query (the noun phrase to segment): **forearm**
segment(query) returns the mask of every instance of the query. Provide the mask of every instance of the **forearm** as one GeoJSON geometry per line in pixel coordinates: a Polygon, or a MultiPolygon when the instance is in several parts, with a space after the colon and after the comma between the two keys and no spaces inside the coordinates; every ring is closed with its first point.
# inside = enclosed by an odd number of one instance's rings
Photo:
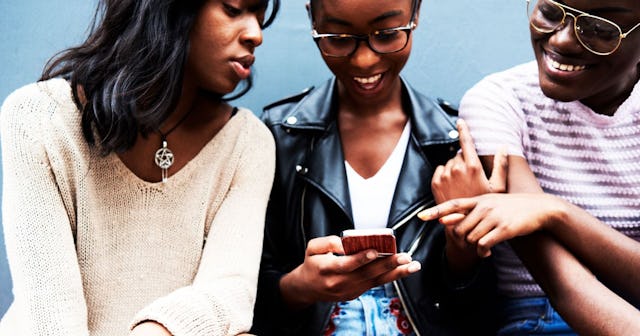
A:
{"type": "Polygon", "coordinates": [[[306,286],[301,286],[301,282],[296,275],[296,270],[286,274],[280,279],[279,286],[283,302],[290,310],[300,310],[305,308],[314,303],[316,301],[309,295],[311,294],[308,290],[306,286]]]}
{"type": "Polygon", "coordinates": [[[587,266],[598,278],[610,287],[619,292],[626,298],[636,303],[640,303],[640,286],[636,285],[640,282],[640,274],[636,271],[640,269],[640,243],[607,226],[580,208],[565,201],[560,200],[556,220],[550,222],[547,229],[587,266]]]}
{"type": "MultiPolygon", "coordinates": [[[[594,258],[610,264],[624,265],[624,260],[617,257],[600,258],[592,254],[605,253],[610,247],[604,247],[602,237],[595,237],[600,229],[613,231],[582,210],[565,202],[559,207],[561,215],[551,225],[551,234],[558,238],[553,238],[545,233],[537,233],[511,240],[511,245],[535,279],[547,294],[554,306],[568,323],[580,334],[591,335],[625,335],[640,334],[640,320],[638,311],[622,298],[607,288],[577,259],[576,255],[585,260],[594,258]],[[560,244],[558,240],[561,236],[565,245],[560,244]],[[596,245],[591,244],[592,239],[596,241],[596,245]],[[569,252],[566,247],[576,250],[569,252]]],[[[509,193],[524,192],[543,193],[541,189],[525,161],[521,158],[516,158],[510,162],[509,193]],[[512,168],[518,169],[516,173],[512,175],[512,168]]],[[[599,273],[602,266],[593,270],[599,273]]],[[[621,247],[614,247],[618,252],[621,247]]]]}
{"type": "Polygon", "coordinates": [[[581,335],[640,335],[640,312],[597,280],[583,265],[551,237],[538,233],[512,240],[511,244],[538,283],[548,295],[553,305],[574,330],[581,335]]]}

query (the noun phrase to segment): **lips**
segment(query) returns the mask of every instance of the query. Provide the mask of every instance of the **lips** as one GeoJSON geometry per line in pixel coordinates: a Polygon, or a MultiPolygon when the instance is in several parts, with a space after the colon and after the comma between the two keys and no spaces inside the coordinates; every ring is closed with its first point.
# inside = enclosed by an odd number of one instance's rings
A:
{"type": "Polygon", "coordinates": [[[244,80],[250,76],[251,72],[251,67],[255,61],[255,57],[252,55],[246,55],[246,56],[235,58],[231,60],[232,67],[240,79],[244,80]]]}

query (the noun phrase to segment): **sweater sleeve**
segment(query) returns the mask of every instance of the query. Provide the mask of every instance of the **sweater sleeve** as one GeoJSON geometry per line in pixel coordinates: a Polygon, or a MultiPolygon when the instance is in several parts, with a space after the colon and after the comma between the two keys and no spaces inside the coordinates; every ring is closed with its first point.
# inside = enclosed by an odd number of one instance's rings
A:
{"type": "Polygon", "coordinates": [[[55,175],[51,167],[45,141],[47,134],[56,133],[46,131],[50,124],[46,118],[58,108],[55,101],[38,90],[38,85],[30,85],[15,92],[7,98],[2,107],[0,115],[3,161],[3,190],[2,213],[8,259],[13,280],[14,305],[11,309],[11,321],[2,322],[23,329],[24,335],[88,335],[87,308],[84,298],[81,276],[68,211],[65,207],[55,175]]]}
{"type": "Polygon", "coordinates": [[[488,156],[496,154],[500,149],[506,146],[508,154],[524,157],[523,140],[523,130],[524,119],[521,106],[511,85],[517,85],[517,79],[504,78],[504,73],[497,73],[489,76],[479,82],[464,95],[461,101],[459,114],[467,123],[474,140],[478,154],[482,156],[488,156]]]}
{"type": "Polygon", "coordinates": [[[224,200],[212,223],[204,249],[198,272],[191,286],[181,288],[170,294],[157,300],[139,312],[135,319],[134,324],[147,320],[153,320],[163,324],[173,335],[235,335],[241,332],[247,332],[251,326],[256,293],[259,264],[261,254],[265,213],[275,167],[275,146],[271,136],[263,125],[256,120],[252,121],[245,137],[250,138],[240,154],[240,161],[224,200]]]}

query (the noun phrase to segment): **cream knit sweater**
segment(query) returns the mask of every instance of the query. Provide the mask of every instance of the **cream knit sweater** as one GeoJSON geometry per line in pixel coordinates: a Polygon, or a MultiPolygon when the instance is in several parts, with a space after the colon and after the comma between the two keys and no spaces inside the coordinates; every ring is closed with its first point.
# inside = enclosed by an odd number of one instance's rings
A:
{"type": "Polygon", "coordinates": [[[62,78],[25,86],[13,93],[3,104],[0,116],[4,175],[2,212],[8,256],[13,279],[15,300],[0,326],[1,335],[126,335],[130,326],[142,320],[154,320],[163,324],[175,335],[232,335],[250,329],[261,253],[265,211],[274,173],[274,145],[270,133],[250,111],[241,109],[198,155],[164,184],[145,182],[133,174],[114,153],[104,158],[82,138],[79,113],[72,101],[70,85],[62,78]]]}

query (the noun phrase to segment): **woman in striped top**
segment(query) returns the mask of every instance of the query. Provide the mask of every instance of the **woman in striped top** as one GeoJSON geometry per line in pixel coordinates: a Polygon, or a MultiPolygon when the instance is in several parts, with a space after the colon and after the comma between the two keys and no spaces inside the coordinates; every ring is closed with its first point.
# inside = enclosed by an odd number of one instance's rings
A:
{"type": "MultiPolygon", "coordinates": [[[[639,276],[640,261],[640,171],[637,164],[640,155],[640,2],[633,0],[594,1],[576,0],[559,2],[551,0],[528,0],[527,4],[532,41],[537,62],[528,63],[485,78],[464,96],[460,109],[461,116],[468,123],[477,151],[469,141],[460,154],[437,173],[432,186],[441,199],[471,196],[497,189],[481,174],[480,161],[488,172],[493,165],[493,158],[506,144],[508,157],[507,194],[494,194],[446,202],[421,214],[422,219],[445,216],[441,221],[448,224],[449,243],[467,251],[468,258],[449,258],[449,263],[470,267],[478,259],[492,253],[498,274],[502,308],[501,334],[640,334],[640,314],[636,308],[640,302],[639,276]],[[514,237],[509,244],[499,243],[514,237]]],[[[464,123],[460,123],[461,142],[467,131],[464,123]]]]}

